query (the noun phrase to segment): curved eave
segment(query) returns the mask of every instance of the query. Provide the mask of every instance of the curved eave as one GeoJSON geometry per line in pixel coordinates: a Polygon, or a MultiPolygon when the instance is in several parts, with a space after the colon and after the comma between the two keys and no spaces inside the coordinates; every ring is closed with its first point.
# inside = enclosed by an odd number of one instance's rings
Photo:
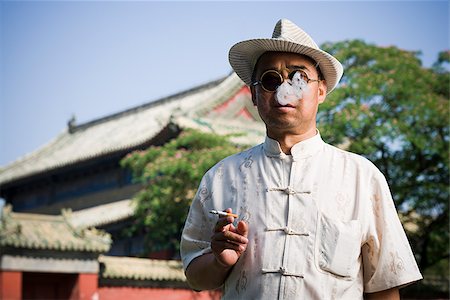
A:
{"type": "Polygon", "coordinates": [[[0,170],[0,185],[3,189],[7,186],[32,179],[44,173],[54,174],[66,168],[83,163],[90,163],[97,158],[125,154],[130,151],[151,145],[170,125],[174,117],[182,115],[193,116],[198,109],[217,104],[217,99],[225,99],[241,88],[244,83],[233,73],[224,79],[217,80],[191,90],[119,113],[77,126],[72,126],[44,147],[1,169],[0,170]]]}
{"type": "MultiPolygon", "coordinates": [[[[84,163],[89,163],[99,158],[104,157],[120,155],[124,155],[130,151],[151,145],[154,140],[157,139],[154,135],[138,141],[134,143],[127,144],[116,147],[105,148],[100,151],[92,153],[88,155],[80,156],[75,159],[67,160],[57,163],[51,165],[43,166],[40,168],[14,176],[5,176],[2,178],[1,174],[8,170],[8,166],[1,170],[0,171],[0,186],[4,187],[11,183],[34,178],[46,173],[57,173],[67,168],[84,163]]],[[[14,165],[22,163],[32,163],[33,160],[40,152],[35,152],[15,162],[14,165]]],[[[62,133],[57,139],[64,135],[62,133]]],[[[163,127],[161,131],[162,131],[167,127],[163,127]]],[[[47,145],[46,147],[51,147],[51,145],[47,145]]]]}

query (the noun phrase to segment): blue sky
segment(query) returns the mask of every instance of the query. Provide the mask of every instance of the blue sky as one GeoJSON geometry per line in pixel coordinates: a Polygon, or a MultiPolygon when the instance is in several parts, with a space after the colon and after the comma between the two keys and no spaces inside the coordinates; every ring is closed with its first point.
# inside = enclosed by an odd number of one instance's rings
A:
{"type": "Polygon", "coordinates": [[[1,1],[0,9],[0,167],[46,144],[66,129],[66,124],[72,115],[76,116],[77,124],[82,123],[163,97],[227,75],[231,70],[227,58],[228,50],[235,42],[256,37],[269,37],[278,18],[288,18],[308,32],[318,44],[358,38],[380,46],[394,45],[403,49],[422,52],[421,57],[425,66],[429,66],[435,61],[438,52],[449,48],[449,1],[350,1],[228,2],[146,2],[116,1],[112,2],[24,1],[1,1]]]}

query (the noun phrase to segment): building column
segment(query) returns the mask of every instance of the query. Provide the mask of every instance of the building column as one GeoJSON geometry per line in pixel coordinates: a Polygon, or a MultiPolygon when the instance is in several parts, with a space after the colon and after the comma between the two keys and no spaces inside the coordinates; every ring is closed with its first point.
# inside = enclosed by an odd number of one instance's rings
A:
{"type": "Polygon", "coordinates": [[[98,299],[98,274],[90,273],[79,273],[76,284],[73,292],[70,300],[87,300],[98,299]]]}
{"type": "Polygon", "coordinates": [[[22,272],[18,271],[0,271],[0,299],[9,300],[22,300],[22,272]]]}

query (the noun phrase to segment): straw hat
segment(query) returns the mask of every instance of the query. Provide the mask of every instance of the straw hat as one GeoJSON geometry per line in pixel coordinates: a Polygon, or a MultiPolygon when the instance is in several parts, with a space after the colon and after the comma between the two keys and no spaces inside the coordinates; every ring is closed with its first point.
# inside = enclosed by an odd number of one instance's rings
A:
{"type": "Polygon", "coordinates": [[[286,19],[282,19],[277,22],[273,33],[272,38],[252,39],[240,42],[232,46],[229,52],[229,61],[232,67],[237,74],[247,85],[251,85],[251,78],[256,63],[258,59],[263,53],[268,51],[287,52],[302,54],[311,58],[317,62],[326,82],[327,90],[327,94],[331,92],[336,86],[343,74],[343,68],[340,62],[330,54],[320,49],[310,36],[295,24],[286,19]]]}

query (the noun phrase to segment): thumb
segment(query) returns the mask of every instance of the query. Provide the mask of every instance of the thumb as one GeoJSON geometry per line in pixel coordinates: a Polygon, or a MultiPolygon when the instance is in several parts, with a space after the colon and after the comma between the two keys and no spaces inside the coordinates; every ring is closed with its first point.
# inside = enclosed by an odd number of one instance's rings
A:
{"type": "Polygon", "coordinates": [[[241,235],[245,237],[249,236],[248,235],[248,227],[247,223],[243,221],[239,221],[238,225],[237,223],[237,228],[236,232],[241,235]]]}

